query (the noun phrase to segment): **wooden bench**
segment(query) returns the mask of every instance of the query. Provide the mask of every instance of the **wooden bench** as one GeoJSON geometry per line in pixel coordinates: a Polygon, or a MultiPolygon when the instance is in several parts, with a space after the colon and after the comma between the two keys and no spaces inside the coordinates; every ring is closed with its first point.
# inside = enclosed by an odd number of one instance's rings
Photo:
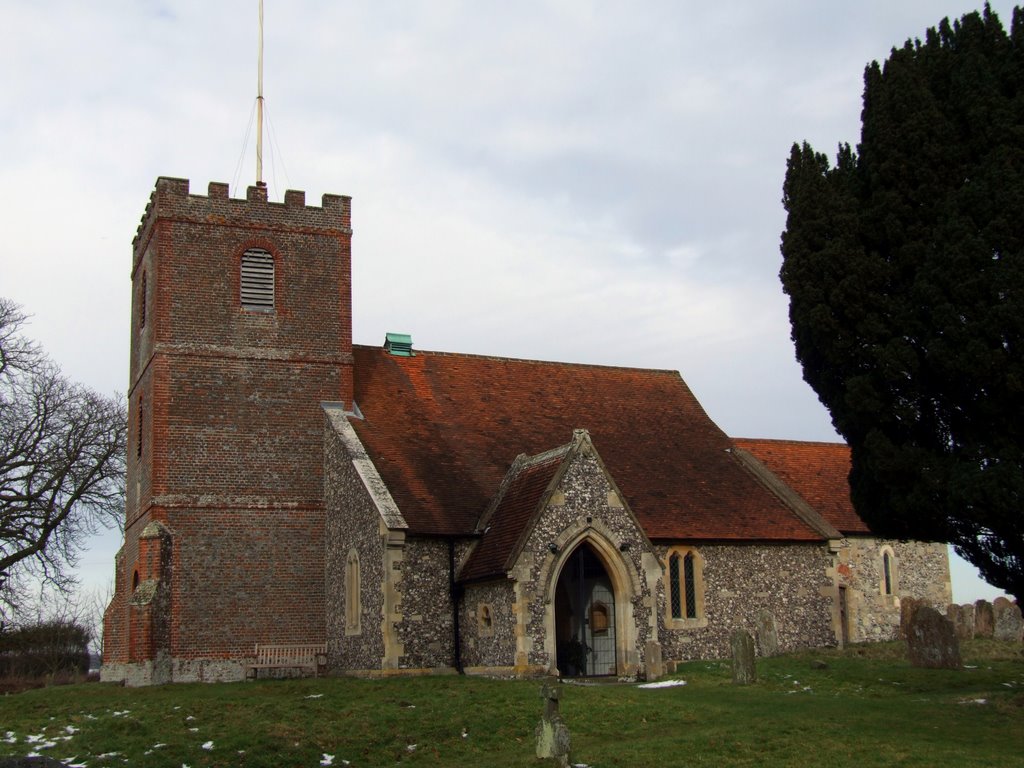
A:
{"type": "Polygon", "coordinates": [[[314,676],[318,676],[320,667],[326,665],[326,643],[322,644],[256,644],[256,659],[255,663],[247,665],[247,677],[258,679],[260,669],[284,669],[311,670],[314,676]]]}

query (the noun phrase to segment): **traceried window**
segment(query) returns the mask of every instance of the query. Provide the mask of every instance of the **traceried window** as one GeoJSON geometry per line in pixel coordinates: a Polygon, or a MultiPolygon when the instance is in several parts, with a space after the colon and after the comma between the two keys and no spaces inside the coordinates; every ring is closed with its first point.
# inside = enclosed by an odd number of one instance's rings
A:
{"type": "Polygon", "coordinates": [[[346,635],[355,635],[361,633],[361,591],[359,557],[357,552],[353,547],[349,552],[346,560],[345,573],[345,595],[346,635]]]}
{"type": "Polygon", "coordinates": [[[702,626],[706,624],[704,607],[703,560],[694,548],[675,548],[669,551],[668,557],[666,618],[670,627],[681,628],[702,626]]]}
{"type": "Polygon", "coordinates": [[[243,308],[252,310],[273,311],[275,304],[275,265],[273,255],[267,250],[260,248],[250,248],[243,253],[241,262],[240,283],[240,301],[243,308]]]}

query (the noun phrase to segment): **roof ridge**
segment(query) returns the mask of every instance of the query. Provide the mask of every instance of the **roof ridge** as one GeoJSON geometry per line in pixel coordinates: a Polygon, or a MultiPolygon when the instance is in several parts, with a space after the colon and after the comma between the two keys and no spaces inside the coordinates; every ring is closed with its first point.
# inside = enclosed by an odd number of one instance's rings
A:
{"type": "MultiPolygon", "coordinates": [[[[675,375],[681,377],[679,370],[664,368],[657,368],[591,363],[573,362],[513,357],[433,350],[422,350],[418,348],[414,351],[416,356],[426,355],[442,357],[465,358],[503,362],[525,363],[561,367],[587,368],[608,370],[637,371],[675,375]]],[[[353,344],[353,347],[386,352],[380,345],[353,344]]]]}
{"type": "Polygon", "coordinates": [[[794,445],[811,445],[849,448],[849,444],[841,440],[837,441],[809,440],[803,440],[788,438],[765,438],[743,437],[729,437],[734,442],[767,443],[794,445]]]}

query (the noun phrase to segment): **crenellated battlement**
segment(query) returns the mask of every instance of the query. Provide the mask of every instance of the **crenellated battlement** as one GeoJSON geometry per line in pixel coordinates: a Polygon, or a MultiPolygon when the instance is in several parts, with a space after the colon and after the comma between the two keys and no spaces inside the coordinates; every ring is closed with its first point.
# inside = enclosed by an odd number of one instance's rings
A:
{"type": "Polygon", "coordinates": [[[189,179],[160,176],[157,180],[132,243],[137,261],[149,238],[153,222],[159,218],[195,223],[202,223],[272,230],[297,231],[306,229],[318,231],[335,231],[341,234],[351,234],[351,197],[332,194],[323,194],[320,206],[307,206],[305,191],[286,190],[283,203],[269,202],[265,185],[248,186],[245,198],[230,198],[228,183],[210,182],[205,196],[191,193],[189,179]]]}

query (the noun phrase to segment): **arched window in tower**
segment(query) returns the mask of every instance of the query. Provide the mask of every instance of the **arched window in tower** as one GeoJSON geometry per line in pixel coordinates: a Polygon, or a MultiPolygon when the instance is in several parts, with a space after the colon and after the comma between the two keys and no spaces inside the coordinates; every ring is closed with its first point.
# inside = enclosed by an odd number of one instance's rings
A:
{"type": "Polygon", "coordinates": [[[358,553],[353,547],[349,552],[346,560],[345,575],[345,595],[346,635],[361,634],[361,595],[359,558],[358,553]]]}
{"type": "Polygon", "coordinates": [[[273,255],[267,250],[260,248],[250,248],[243,253],[241,262],[240,283],[240,300],[242,308],[251,310],[272,311],[275,305],[275,267],[273,255]]]}

